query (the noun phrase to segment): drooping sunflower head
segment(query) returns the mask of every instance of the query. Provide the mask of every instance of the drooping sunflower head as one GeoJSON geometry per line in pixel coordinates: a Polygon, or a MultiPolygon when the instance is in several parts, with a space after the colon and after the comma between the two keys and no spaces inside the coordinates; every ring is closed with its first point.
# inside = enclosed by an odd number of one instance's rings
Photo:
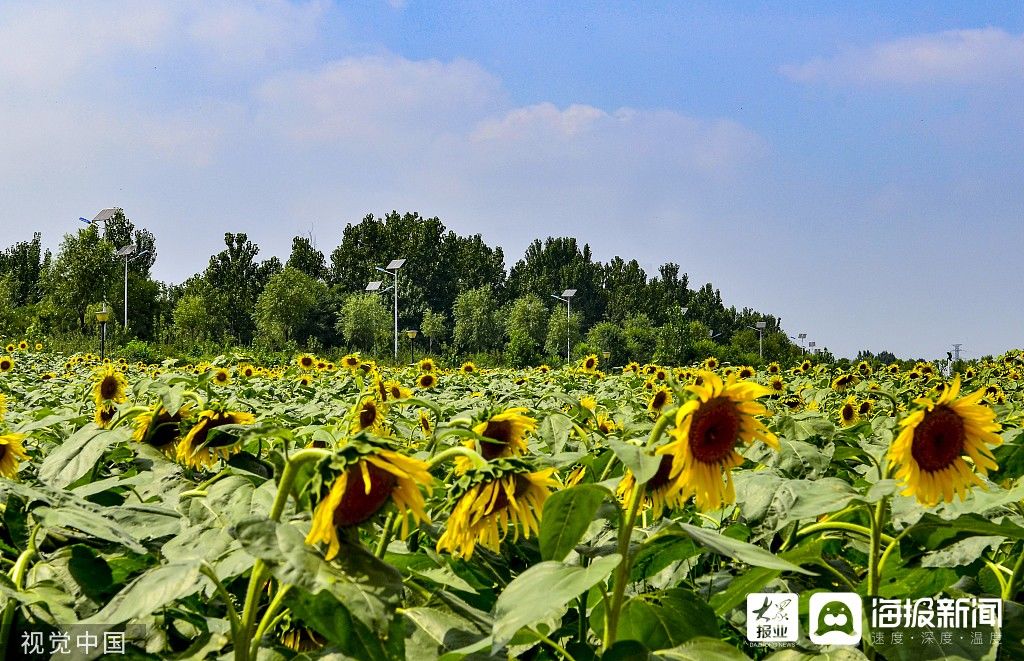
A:
{"type": "MultiPolygon", "coordinates": [[[[652,515],[655,520],[660,519],[663,513],[683,506],[688,498],[684,493],[677,481],[670,479],[674,462],[673,455],[662,455],[657,472],[646,483],[644,494],[643,508],[652,510],[652,515]]],[[[638,486],[632,470],[626,469],[616,489],[616,494],[623,503],[629,502],[638,486]]]]}
{"type": "Polygon", "coordinates": [[[858,376],[852,372],[848,374],[842,374],[833,379],[831,383],[832,389],[838,392],[842,392],[856,385],[860,380],[858,376]]]}
{"type": "Polygon", "coordinates": [[[20,462],[27,459],[28,455],[24,448],[23,441],[26,438],[25,434],[15,433],[9,433],[4,435],[0,435],[0,476],[10,479],[14,479],[18,471],[18,466],[20,462]]]}
{"type": "Polygon", "coordinates": [[[363,433],[351,439],[333,455],[319,462],[313,477],[306,486],[305,496],[314,507],[311,528],[305,540],[307,544],[327,543],[325,558],[331,561],[340,551],[339,529],[361,525],[382,510],[389,502],[394,504],[401,519],[401,538],[408,536],[409,514],[418,522],[429,521],[420,487],[431,488],[432,478],[426,463],[399,453],[386,442],[363,433]]]}
{"type": "Polygon", "coordinates": [[[135,442],[146,443],[171,457],[180,438],[180,423],[191,415],[192,403],[185,403],[172,415],[169,411],[159,404],[140,414],[135,419],[135,428],[132,438],[135,442]]]}
{"type": "Polygon", "coordinates": [[[656,454],[672,455],[673,462],[669,478],[684,500],[693,495],[700,510],[715,509],[736,500],[730,470],[744,461],[735,448],[740,443],[749,445],[758,439],[778,451],[779,446],[777,437],[765,428],[757,417],[766,414],[765,408],[754,400],[771,393],[768,388],[750,381],[738,381],[733,374],[725,382],[713,372],[703,372],[701,384],[686,387],[697,396],[682,405],[676,414],[675,427],[670,433],[673,440],[657,449],[656,454]]]}
{"type": "Polygon", "coordinates": [[[670,389],[663,386],[655,389],[648,403],[648,411],[656,414],[661,412],[668,404],[672,402],[673,397],[670,389]]]}
{"type": "Polygon", "coordinates": [[[472,361],[465,361],[460,368],[460,371],[465,374],[472,374],[477,372],[477,368],[472,361]]]}
{"type": "Polygon", "coordinates": [[[312,354],[304,353],[296,357],[296,363],[301,370],[311,370],[315,368],[317,360],[312,354]]]}
{"type": "Polygon", "coordinates": [[[432,431],[432,424],[430,416],[426,409],[419,409],[418,420],[419,427],[424,436],[427,437],[431,435],[432,431]]]}
{"type": "Polygon", "coordinates": [[[117,411],[117,407],[113,402],[107,401],[101,401],[96,403],[96,410],[94,416],[94,423],[101,428],[107,428],[110,424],[115,416],[117,411]]]}
{"type": "Polygon", "coordinates": [[[539,533],[539,524],[544,504],[551,490],[558,486],[552,468],[531,472],[529,466],[520,460],[503,459],[481,468],[474,468],[463,475],[456,484],[451,497],[455,504],[448,519],[446,527],[436,546],[438,552],[445,551],[467,559],[471,558],[477,543],[496,553],[512,527],[514,541],[522,534],[526,538],[539,533]]]}
{"type": "Polygon", "coordinates": [[[982,389],[959,399],[960,380],[958,375],[937,400],[922,398],[915,401],[917,408],[900,421],[901,431],[890,447],[888,458],[890,466],[898,467],[894,475],[904,489],[902,494],[915,496],[920,503],[930,507],[941,500],[952,502],[955,496],[964,499],[972,485],[984,486],[977,474],[985,475],[998,467],[989,446],[1001,445],[1002,439],[997,433],[1001,427],[995,420],[995,412],[980,402],[985,393],[982,389]]]}
{"type": "Polygon", "coordinates": [[[351,427],[353,434],[365,430],[375,433],[379,433],[383,430],[385,421],[384,405],[371,396],[366,396],[353,408],[351,427]]]}
{"type": "Polygon", "coordinates": [[[12,357],[8,355],[0,356],[0,373],[4,373],[9,372],[13,369],[14,365],[14,361],[12,357]]]}
{"type": "MultiPolygon", "coordinates": [[[[487,460],[524,454],[527,449],[526,437],[537,429],[537,420],[524,414],[528,410],[524,407],[513,407],[496,413],[489,410],[477,417],[479,421],[472,429],[481,439],[468,441],[467,445],[476,449],[487,460]]],[[[457,461],[457,465],[467,469],[468,464],[457,461]]]]}
{"type": "Polygon", "coordinates": [[[435,372],[437,368],[434,360],[428,357],[421,359],[418,363],[418,367],[421,372],[427,373],[431,373],[435,372]]]}
{"type": "Polygon", "coordinates": [[[417,386],[422,389],[429,389],[435,387],[437,384],[437,377],[431,372],[422,372],[417,379],[417,386]]]}
{"type": "Polygon", "coordinates": [[[245,412],[208,409],[201,411],[184,439],[177,444],[176,457],[179,462],[194,468],[211,468],[219,458],[227,459],[230,455],[240,451],[239,440],[235,435],[227,433],[210,434],[213,429],[228,425],[250,425],[256,420],[253,414],[245,412]]]}
{"type": "Polygon", "coordinates": [[[106,365],[100,368],[97,375],[98,379],[93,385],[93,398],[97,405],[103,402],[121,403],[126,400],[126,392],[127,382],[125,376],[112,365],[106,365]]]}
{"type": "Polygon", "coordinates": [[[873,400],[869,399],[864,399],[859,403],[858,408],[858,414],[862,417],[866,417],[870,415],[873,409],[874,405],[873,400]]]}
{"type": "Polygon", "coordinates": [[[871,365],[866,361],[863,360],[858,363],[856,370],[863,377],[867,377],[871,375],[873,371],[871,365]]]}
{"type": "Polygon", "coordinates": [[[859,406],[855,397],[849,396],[844,402],[839,411],[839,421],[842,426],[847,427],[854,425],[859,421],[859,406]]]}

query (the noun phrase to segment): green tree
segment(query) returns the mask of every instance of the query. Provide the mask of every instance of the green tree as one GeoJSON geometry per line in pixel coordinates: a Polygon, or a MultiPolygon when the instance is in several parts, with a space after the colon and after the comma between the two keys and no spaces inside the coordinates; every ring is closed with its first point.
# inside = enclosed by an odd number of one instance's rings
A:
{"type": "Polygon", "coordinates": [[[428,309],[423,312],[420,328],[421,333],[428,338],[428,351],[432,351],[432,342],[436,340],[440,343],[445,338],[447,331],[447,316],[442,312],[434,312],[428,309]]]}
{"type": "Polygon", "coordinates": [[[658,333],[646,314],[636,314],[627,317],[623,325],[623,337],[626,347],[626,361],[634,361],[642,363],[650,362],[656,350],[658,333]]]}
{"type": "Polygon", "coordinates": [[[256,302],[266,283],[273,274],[281,270],[281,262],[275,257],[258,264],[255,259],[259,252],[259,247],[250,241],[245,233],[225,233],[226,249],[211,258],[204,276],[209,284],[229,302],[225,309],[216,311],[224,316],[228,331],[233,338],[242,343],[251,342],[254,325],[252,314],[256,302]]]}
{"type": "Polygon", "coordinates": [[[311,240],[306,237],[297,236],[293,238],[291,252],[285,267],[290,267],[298,270],[316,280],[323,280],[327,274],[326,260],[324,254],[314,247],[311,240]]]}
{"type": "Polygon", "coordinates": [[[260,335],[260,340],[270,346],[283,344],[293,341],[304,342],[311,333],[311,321],[320,301],[326,300],[328,294],[326,285],[318,281],[296,268],[288,267],[271,276],[259,297],[256,304],[255,315],[256,327],[260,335]]]}
{"type": "Polygon", "coordinates": [[[628,361],[628,351],[623,328],[620,324],[609,321],[603,321],[596,324],[589,329],[586,336],[586,342],[592,352],[596,353],[609,352],[609,358],[610,364],[623,364],[628,361]]]}
{"type": "Polygon", "coordinates": [[[76,325],[81,333],[86,333],[86,314],[91,303],[107,300],[114,281],[116,266],[113,244],[101,237],[95,227],[90,226],[74,233],[65,235],[57,254],[46,276],[46,287],[54,314],[59,325],[66,329],[76,325]]]}
{"type": "Polygon", "coordinates": [[[43,294],[41,279],[50,258],[48,250],[44,256],[41,247],[41,233],[35,232],[31,241],[21,241],[0,252],[0,277],[9,276],[11,289],[10,296],[11,305],[19,307],[39,302],[43,294]]]}
{"type": "Polygon", "coordinates": [[[378,351],[388,346],[391,340],[392,328],[391,314],[384,307],[379,296],[371,293],[355,293],[348,296],[342,305],[337,324],[337,330],[343,335],[349,346],[367,352],[378,351]]]}
{"type": "Polygon", "coordinates": [[[490,286],[483,286],[460,293],[456,299],[453,308],[454,327],[453,334],[453,342],[457,350],[476,353],[488,351],[495,348],[500,340],[501,334],[497,316],[494,296],[490,286]]]}
{"type": "Polygon", "coordinates": [[[647,276],[636,260],[625,261],[620,257],[615,257],[602,268],[603,284],[606,301],[604,316],[609,322],[622,323],[627,317],[647,310],[647,276]]]}
{"type": "Polygon", "coordinates": [[[543,301],[536,294],[528,294],[517,299],[509,305],[506,316],[505,332],[508,339],[505,350],[505,358],[510,365],[520,367],[536,363],[546,336],[548,313],[543,301]]]}
{"type": "Polygon", "coordinates": [[[528,246],[523,257],[510,271],[507,288],[509,295],[516,297],[534,293],[546,301],[552,293],[560,293],[566,289],[576,289],[577,293],[573,299],[573,309],[581,313],[584,326],[588,326],[602,318],[604,310],[604,294],[602,284],[602,264],[593,260],[589,244],[579,248],[575,238],[557,238],[549,237],[543,242],[536,240],[528,246]]]}

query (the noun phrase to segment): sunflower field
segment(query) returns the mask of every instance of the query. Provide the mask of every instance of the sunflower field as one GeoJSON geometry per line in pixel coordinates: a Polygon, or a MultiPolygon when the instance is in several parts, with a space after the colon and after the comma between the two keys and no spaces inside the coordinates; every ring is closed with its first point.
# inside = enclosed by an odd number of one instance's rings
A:
{"type": "Polygon", "coordinates": [[[635,365],[606,370],[595,356],[561,369],[492,370],[422,361],[415,366],[385,367],[351,354],[334,363],[305,353],[288,365],[256,365],[233,356],[198,365],[146,365],[58,355],[26,341],[0,355],[0,657],[49,659],[54,634],[122,634],[123,649],[79,648],[80,658],[221,659],[333,658],[372,659],[843,659],[1024,658],[1024,433],[1024,352],[1012,352],[945,376],[935,364],[857,364],[847,372],[808,360],[794,366],[635,365]],[[998,621],[971,621],[967,631],[946,635],[937,619],[911,629],[880,626],[864,612],[860,644],[842,647],[816,645],[804,623],[812,595],[855,592],[867,605],[884,600],[999,604],[998,621]],[[750,642],[748,594],[797,593],[801,624],[793,642],[778,647],[750,642]]]}

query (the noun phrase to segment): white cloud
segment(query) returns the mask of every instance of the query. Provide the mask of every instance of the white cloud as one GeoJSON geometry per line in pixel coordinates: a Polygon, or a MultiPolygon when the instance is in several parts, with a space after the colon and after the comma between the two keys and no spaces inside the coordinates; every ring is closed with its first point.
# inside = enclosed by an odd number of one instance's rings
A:
{"type": "Polygon", "coordinates": [[[876,44],[866,48],[855,48],[831,57],[816,58],[802,64],[782,66],[782,73],[795,81],[808,83],[817,82],[839,85],[892,85],[910,86],[940,84],[967,85],[1002,83],[1024,79],[1024,35],[1011,34],[1001,29],[989,28],[956,30],[902,38],[876,44]]]}

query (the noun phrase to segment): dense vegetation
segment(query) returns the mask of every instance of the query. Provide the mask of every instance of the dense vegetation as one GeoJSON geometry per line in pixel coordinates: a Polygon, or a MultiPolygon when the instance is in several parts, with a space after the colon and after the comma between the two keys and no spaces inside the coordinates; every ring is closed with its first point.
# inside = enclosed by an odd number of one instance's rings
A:
{"type": "MultiPolygon", "coordinates": [[[[295,237],[288,260],[259,259],[260,249],[243,233],[226,233],[224,250],[210,257],[207,268],[178,285],[155,281],[150,274],[158,253],[155,236],[119,213],[103,226],[88,226],[64,237],[56,254],[43,250],[39,234],[0,251],[0,337],[31,337],[68,350],[96,350],[95,310],[106,300],[114,313],[108,331],[114,348],[131,359],[155,360],[163,356],[211,357],[233,346],[282,351],[308,350],[338,353],[355,350],[383,357],[390,353],[393,320],[390,294],[365,294],[366,284],[383,276],[375,269],[400,256],[409,259],[400,272],[400,329],[418,329],[417,351],[517,367],[564,359],[567,332],[576,357],[608,351],[613,365],[652,361],[681,364],[715,355],[732,363],[759,363],[756,323],[764,321],[764,361],[797,359],[801,351],[781,329],[781,319],[752,310],[727,307],[711,283],[695,289],[677,264],[667,262],[651,278],[636,261],[617,257],[604,264],[594,259],[588,245],[580,246],[573,237],[533,241],[522,258],[506,271],[503,250],[486,245],[480,236],[458,236],[437,219],[393,212],[382,218],[369,217],[345,227],[339,245],[326,256],[305,237],[295,237]],[[124,261],[114,253],[131,244],[138,248],[128,265],[129,327],[123,328],[124,261]],[[566,288],[577,289],[569,319],[564,305],[550,297],[566,288]]],[[[400,347],[408,359],[409,344],[404,336],[400,347]]]]}

